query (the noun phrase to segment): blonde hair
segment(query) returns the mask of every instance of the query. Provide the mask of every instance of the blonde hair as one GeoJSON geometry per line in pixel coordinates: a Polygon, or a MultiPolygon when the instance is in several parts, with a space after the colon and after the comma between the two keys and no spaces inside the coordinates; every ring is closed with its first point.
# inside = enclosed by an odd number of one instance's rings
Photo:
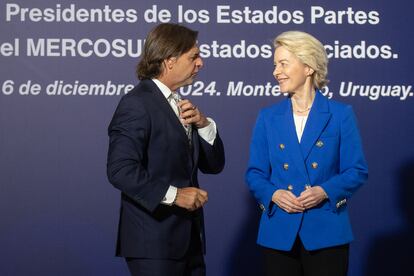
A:
{"type": "Polygon", "coordinates": [[[327,66],[328,64],[328,60],[326,52],[324,47],[321,42],[311,35],[307,33],[299,31],[288,31],[282,33],[275,38],[273,44],[275,48],[282,46],[292,53],[304,64],[308,66],[314,70],[312,77],[314,86],[320,89],[324,87],[328,82],[327,77],[328,70],[327,66]]]}

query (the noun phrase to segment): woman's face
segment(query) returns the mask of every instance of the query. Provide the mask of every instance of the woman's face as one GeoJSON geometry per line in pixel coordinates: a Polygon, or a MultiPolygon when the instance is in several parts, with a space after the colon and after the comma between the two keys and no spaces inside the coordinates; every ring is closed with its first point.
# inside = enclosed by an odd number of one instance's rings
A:
{"type": "Polygon", "coordinates": [[[283,46],[280,46],[276,48],[274,55],[274,62],[275,68],[273,72],[275,79],[279,82],[280,90],[284,93],[288,92],[295,93],[301,92],[305,93],[309,91],[309,87],[311,80],[309,73],[312,73],[310,67],[304,64],[293,54],[289,51],[283,46]]]}

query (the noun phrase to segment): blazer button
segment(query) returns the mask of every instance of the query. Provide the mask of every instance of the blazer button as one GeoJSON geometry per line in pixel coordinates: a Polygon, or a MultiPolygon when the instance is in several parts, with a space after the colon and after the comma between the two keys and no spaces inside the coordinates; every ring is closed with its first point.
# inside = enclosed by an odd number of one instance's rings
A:
{"type": "Polygon", "coordinates": [[[287,187],[288,190],[291,191],[293,190],[293,185],[291,184],[290,183],[287,187]]]}
{"type": "Polygon", "coordinates": [[[340,200],[340,201],[336,203],[336,208],[338,208],[345,204],[347,201],[346,199],[344,199],[340,200]]]}
{"type": "Polygon", "coordinates": [[[317,162],[313,162],[311,165],[313,169],[319,168],[318,167],[318,163],[317,162]]]}
{"type": "Polygon", "coordinates": [[[323,141],[319,140],[316,142],[316,146],[320,148],[324,145],[323,141]]]}
{"type": "Polygon", "coordinates": [[[312,188],[311,187],[311,185],[307,184],[305,184],[305,190],[312,188]]]}
{"type": "Polygon", "coordinates": [[[280,145],[279,143],[279,148],[282,150],[286,149],[285,148],[285,146],[282,142],[280,145]]]}
{"type": "Polygon", "coordinates": [[[262,209],[260,210],[264,212],[265,210],[265,206],[263,204],[259,204],[259,208],[262,209]]]}
{"type": "Polygon", "coordinates": [[[283,166],[284,170],[288,170],[289,168],[289,164],[288,163],[284,163],[283,166]]]}

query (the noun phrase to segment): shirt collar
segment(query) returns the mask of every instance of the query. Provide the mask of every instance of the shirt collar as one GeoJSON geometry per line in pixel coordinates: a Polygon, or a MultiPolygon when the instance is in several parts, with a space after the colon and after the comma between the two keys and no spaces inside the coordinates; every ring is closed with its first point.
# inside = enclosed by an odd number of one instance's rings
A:
{"type": "Polygon", "coordinates": [[[173,92],[163,83],[157,79],[153,78],[152,80],[157,86],[161,91],[165,98],[168,99],[173,92]]]}

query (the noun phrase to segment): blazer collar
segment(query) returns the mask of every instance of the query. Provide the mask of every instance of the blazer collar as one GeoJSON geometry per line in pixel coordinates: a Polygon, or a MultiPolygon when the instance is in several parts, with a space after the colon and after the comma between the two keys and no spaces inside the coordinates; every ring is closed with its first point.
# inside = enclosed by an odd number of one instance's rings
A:
{"type": "Polygon", "coordinates": [[[274,110],[274,115],[278,116],[277,123],[282,131],[279,134],[291,149],[293,152],[293,156],[302,156],[302,160],[306,160],[312,148],[315,144],[320,135],[326,126],[331,116],[328,99],[323,96],[319,90],[316,90],[315,98],[302,136],[301,143],[298,142],[293,115],[291,99],[289,98],[279,104],[277,109],[274,110]]]}
{"type": "MultiPolygon", "coordinates": [[[[273,124],[278,127],[274,128],[277,132],[276,134],[282,139],[280,140],[289,150],[290,162],[294,163],[296,167],[305,178],[307,173],[303,160],[303,156],[301,148],[298,142],[292,111],[290,98],[287,99],[279,103],[273,111],[274,115],[274,120],[273,124]]],[[[275,146],[280,147],[280,145],[273,145],[275,146]]]]}
{"type": "Polygon", "coordinates": [[[323,96],[319,90],[316,90],[314,102],[310,111],[309,115],[302,137],[300,144],[304,160],[306,160],[312,148],[315,144],[320,135],[325,128],[331,117],[331,114],[329,110],[329,104],[328,99],[323,96]]]}

